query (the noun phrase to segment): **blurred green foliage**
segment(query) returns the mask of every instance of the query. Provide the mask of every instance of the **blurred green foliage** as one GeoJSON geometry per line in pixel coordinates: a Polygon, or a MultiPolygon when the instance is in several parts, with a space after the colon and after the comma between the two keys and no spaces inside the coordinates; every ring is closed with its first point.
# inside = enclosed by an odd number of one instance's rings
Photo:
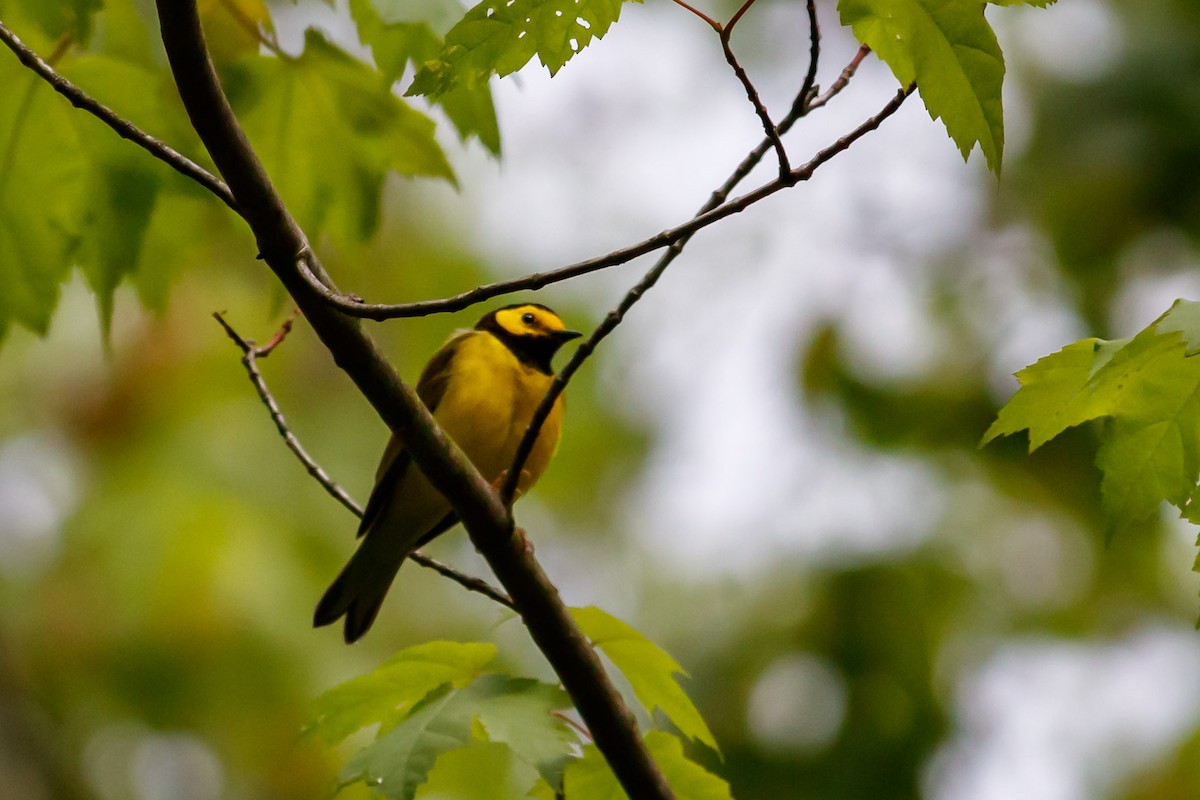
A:
{"type": "MultiPolygon", "coordinates": [[[[311,700],[342,680],[368,672],[401,647],[431,639],[497,640],[501,662],[516,672],[549,679],[509,614],[416,567],[405,567],[372,637],[352,649],[306,627],[315,598],[349,551],[355,521],[320,491],[283,447],[246,379],[238,355],[208,314],[220,308],[244,336],[267,340],[284,316],[251,240],[227,209],[73,110],[9,58],[0,58],[0,147],[17,155],[10,178],[0,181],[0,252],[27,252],[22,272],[0,300],[0,492],[23,492],[0,526],[0,786],[15,799],[325,798],[352,751],[367,743],[352,739],[336,752],[300,735],[311,700]],[[54,317],[44,311],[46,296],[58,301],[54,317]]],[[[795,343],[795,398],[848,442],[882,455],[914,459],[942,477],[945,489],[931,529],[915,546],[812,563],[797,554],[741,578],[676,576],[619,526],[621,504],[659,434],[629,416],[591,369],[571,389],[562,453],[520,514],[535,521],[539,552],[559,560],[562,573],[580,575],[600,561],[598,553],[625,559],[627,616],[686,667],[685,682],[723,753],[720,759],[702,746],[687,754],[729,782],[740,800],[897,800],[927,795],[930,766],[968,723],[955,705],[960,677],[1009,642],[1064,641],[1102,646],[1146,625],[1189,626],[1196,615],[1194,583],[1180,585],[1182,547],[1176,522],[1152,517],[1105,546],[1094,429],[1072,429],[1028,457],[1024,440],[976,446],[1009,389],[994,386],[995,332],[974,323],[984,316],[969,268],[996,230],[1028,226],[1056,259],[1040,266],[1065,288],[1045,300],[1093,335],[1127,336],[1117,312],[1123,293],[1162,276],[1168,266],[1130,251],[1165,231],[1183,237],[1194,251],[1200,230],[1200,11],[1191,0],[1153,0],[1110,7],[1124,42],[1103,69],[1078,77],[1042,71],[1036,63],[1018,63],[1030,114],[1029,142],[1009,156],[1001,189],[987,191],[991,225],[933,266],[937,297],[925,310],[931,325],[957,344],[925,372],[898,380],[864,370],[836,315],[795,343]],[[791,739],[763,734],[781,687],[813,686],[830,722],[822,737],[791,739]]],[[[459,291],[489,278],[488,265],[473,249],[466,220],[440,219],[408,180],[381,177],[401,150],[343,149],[298,168],[276,147],[270,119],[249,120],[252,141],[270,153],[274,172],[317,228],[331,271],[371,298],[426,298],[459,291]],[[323,191],[286,187],[288,169],[313,170],[323,191]]],[[[70,46],[56,66],[121,113],[206,164],[165,76],[150,3],[0,0],[0,17],[44,55],[67,36],[89,52],[70,46]]],[[[302,324],[262,366],[297,436],[358,499],[363,497],[387,432],[302,324]]],[[[380,141],[421,140],[412,172],[443,175],[426,122],[386,100],[359,68],[325,41],[293,63],[273,63],[218,2],[204,4],[215,53],[240,103],[285,81],[301,94],[304,59],[327,58],[344,63],[347,84],[324,96],[365,111],[355,122],[379,131],[380,141]]],[[[534,774],[497,744],[475,742],[436,761],[418,798],[515,798],[534,774]]],[[[1131,800],[1181,800],[1199,795],[1200,723],[1106,796],[1131,800]]],[[[405,375],[413,375],[454,327],[472,324],[481,311],[378,327],[379,336],[405,375]]],[[[488,97],[465,98],[458,117],[443,98],[459,136],[476,136],[493,152],[500,146],[488,97]]],[[[410,67],[423,39],[372,43],[377,58],[386,43],[392,78],[410,67]]],[[[565,290],[539,294],[574,324],[593,313],[565,290]]],[[[450,533],[433,551],[483,571],[460,535],[450,533]]],[[[372,35],[400,23],[377,1],[372,35]]],[[[780,519],[784,531],[807,530],[806,519],[780,519]]]]}

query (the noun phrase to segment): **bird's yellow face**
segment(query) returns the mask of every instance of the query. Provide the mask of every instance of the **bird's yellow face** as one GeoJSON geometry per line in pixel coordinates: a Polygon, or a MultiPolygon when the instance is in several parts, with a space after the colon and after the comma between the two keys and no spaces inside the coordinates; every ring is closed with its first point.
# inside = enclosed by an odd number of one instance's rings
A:
{"type": "Polygon", "coordinates": [[[495,324],[512,336],[527,337],[547,337],[554,338],[554,334],[565,332],[565,326],[561,319],[551,310],[540,305],[526,304],[499,309],[495,313],[495,324]]]}
{"type": "Polygon", "coordinates": [[[550,361],[562,344],[581,335],[577,332],[566,330],[564,323],[551,309],[538,304],[521,304],[502,308],[485,315],[475,327],[479,330],[486,331],[501,341],[523,363],[545,374],[551,374],[550,361]]]}

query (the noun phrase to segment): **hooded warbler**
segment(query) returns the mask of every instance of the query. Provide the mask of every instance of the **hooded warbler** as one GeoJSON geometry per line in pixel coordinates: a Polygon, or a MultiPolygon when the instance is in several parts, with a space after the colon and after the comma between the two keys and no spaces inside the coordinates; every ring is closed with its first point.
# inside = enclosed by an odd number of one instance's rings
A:
{"type": "MultiPolygon", "coordinates": [[[[419,396],[446,432],[489,481],[498,481],[509,467],[532,416],[552,381],[551,360],[562,344],[581,335],[567,329],[556,313],[541,304],[520,304],[500,308],[485,315],[474,328],[455,333],[426,364],[416,388],[419,396]]],[[[357,550],[319,602],[314,614],[314,627],[321,627],[344,617],[344,640],[350,644],[368,632],[401,565],[410,553],[453,526],[458,520],[449,503],[411,462],[403,441],[393,434],[382,457],[358,533],[362,540],[357,550]]],[[[560,396],[546,420],[522,472],[518,492],[527,491],[543,472],[557,448],[564,404],[560,396]]]]}

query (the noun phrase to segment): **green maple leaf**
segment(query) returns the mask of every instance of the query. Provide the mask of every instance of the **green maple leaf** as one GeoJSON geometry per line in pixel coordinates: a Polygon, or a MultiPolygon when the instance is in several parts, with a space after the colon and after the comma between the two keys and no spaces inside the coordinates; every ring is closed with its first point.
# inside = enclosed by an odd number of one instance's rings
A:
{"type": "Polygon", "coordinates": [[[91,166],[87,159],[72,115],[78,114],[36,75],[26,69],[14,58],[0,59],[0,141],[0,335],[13,321],[41,334],[45,332],[58,299],[59,289],[70,273],[72,256],[79,238],[91,166]]]}
{"type": "Polygon", "coordinates": [[[1107,418],[1096,463],[1103,472],[1102,503],[1116,530],[1153,514],[1163,499],[1190,515],[1196,515],[1191,503],[1200,474],[1200,357],[1200,303],[1181,301],[1132,339],[1108,342],[1091,339],[1075,343],[1021,371],[1017,376],[1022,384],[985,435],[984,440],[1029,429],[1031,450],[1070,427],[1089,420],[1107,418]]]}
{"type": "Polygon", "coordinates": [[[608,656],[630,683],[639,701],[651,715],[658,708],[686,735],[703,743],[720,752],[716,740],[697,709],[678,682],[677,675],[687,675],[681,665],[657,645],[628,624],[595,607],[571,608],[572,615],[586,636],[608,656]]]}
{"type": "MultiPolygon", "coordinates": [[[[88,174],[87,206],[82,216],[83,231],[76,261],[98,299],[102,327],[107,331],[111,321],[114,291],[125,278],[136,275],[143,245],[163,189],[183,182],[163,166],[116,136],[87,114],[75,114],[72,118],[79,132],[82,145],[93,167],[88,174]]],[[[149,130],[162,131],[171,127],[159,101],[160,76],[132,62],[103,55],[88,54],[73,58],[63,66],[63,71],[90,94],[149,130]]]]}
{"type": "Polygon", "coordinates": [[[1087,385],[1102,341],[1097,339],[1086,339],[1067,346],[1058,352],[1045,357],[1015,374],[1021,386],[1002,409],[983,437],[983,445],[1000,436],[1013,434],[1028,428],[1031,452],[1071,426],[1065,413],[1071,402],[1087,385]]]}
{"type": "Polygon", "coordinates": [[[446,34],[444,47],[439,56],[423,65],[406,94],[439,96],[459,87],[474,88],[481,86],[493,75],[504,76],[519,70],[536,55],[552,75],[593,40],[601,38],[619,17],[623,0],[485,0],[473,8],[446,34]]]}
{"type": "Polygon", "coordinates": [[[310,721],[305,728],[305,733],[314,733],[330,744],[335,744],[358,729],[394,718],[398,714],[406,713],[431,692],[444,685],[455,687],[465,686],[476,678],[484,667],[494,659],[497,650],[493,644],[437,641],[419,645],[400,651],[375,670],[346,682],[326,692],[314,702],[310,721]]]}
{"type": "Polygon", "coordinates": [[[427,778],[439,754],[467,745],[478,728],[491,741],[507,745],[517,757],[535,766],[550,785],[561,784],[562,771],[577,742],[574,735],[552,711],[569,706],[569,699],[561,687],[502,675],[487,675],[460,689],[445,685],[422,700],[404,719],[351,759],[339,778],[342,786],[361,781],[387,797],[411,800],[427,778]]]}
{"type": "Polygon", "coordinates": [[[15,0],[14,5],[40,28],[42,33],[54,40],[66,35],[77,41],[86,41],[91,34],[93,17],[103,6],[102,0],[15,0]]]}
{"type": "Polygon", "coordinates": [[[892,70],[902,86],[915,82],[931,118],[941,120],[965,159],[976,145],[980,146],[991,171],[999,173],[1003,154],[1004,134],[1001,92],[1005,69],[1003,55],[993,31],[984,15],[985,4],[976,0],[838,0],[842,24],[851,27],[858,41],[868,45],[892,70]]]}
{"type": "MultiPolygon", "coordinates": [[[[681,740],[663,731],[648,731],[644,738],[652,757],[677,798],[689,800],[732,800],[730,789],[726,782],[685,757],[681,740]]],[[[564,796],[572,800],[626,800],[627,796],[620,786],[611,770],[595,746],[590,745],[584,748],[583,757],[570,763],[565,773],[564,796]]],[[[543,785],[535,788],[533,797],[549,800],[555,796],[543,785]]]]}
{"type": "MultiPolygon", "coordinates": [[[[409,64],[417,68],[436,59],[443,49],[443,37],[438,33],[451,25],[445,22],[448,4],[417,4],[404,0],[350,0],[350,11],[355,20],[361,42],[371,47],[373,58],[386,84],[390,86],[400,78],[409,64]]],[[[475,136],[494,156],[500,153],[500,135],[489,83],[485,81],[473,87],[462,86],[430,99],[442,108],[464,141],[475,136]]]]}
{"type": "Polygon", "coordinates": [[[224,76],[229,96],[249,137],[297,221],[314,238],[324,229],[342,241],[359,241],[370,235],[377,225],[382,184],[389,171],[408,176],[429,176],[454,181],[453,173],[434,135],[434,121],[397,98],[372,69],[329,43],[319,32],[311,29],[306,34],[304,52],[294,60],[260,55],[230,65],[224,76]]]}

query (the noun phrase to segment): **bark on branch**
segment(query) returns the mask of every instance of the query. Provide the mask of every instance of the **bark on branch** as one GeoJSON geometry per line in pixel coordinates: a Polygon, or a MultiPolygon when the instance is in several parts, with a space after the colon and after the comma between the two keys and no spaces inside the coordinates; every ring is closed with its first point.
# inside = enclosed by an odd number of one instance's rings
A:
{"type": "Polygon", "coordinates": [[[162,38],[180,95],[193,125],[218,168],[256,238],[260,253],[286,288],[336,361],[392,429],[402,436],[414,461],[455,507],[473,541],[509,593],[531,635],[559,677],[626,792],[633,798],[672,798],[672,794],[640,738],[636,721],[609,679],[595,651],[573,621],[554,588],[530,552],[523,536],[516,535],[509,510],[461,451],[437,425],[412,388],[403,383],[359,322],[331,307],[299,272],[298,263],[305,259],[315,278],[332,289],[332,284],[279,197],[230,108],[207,53],[195,0],[157,0],[162,38]]]}

